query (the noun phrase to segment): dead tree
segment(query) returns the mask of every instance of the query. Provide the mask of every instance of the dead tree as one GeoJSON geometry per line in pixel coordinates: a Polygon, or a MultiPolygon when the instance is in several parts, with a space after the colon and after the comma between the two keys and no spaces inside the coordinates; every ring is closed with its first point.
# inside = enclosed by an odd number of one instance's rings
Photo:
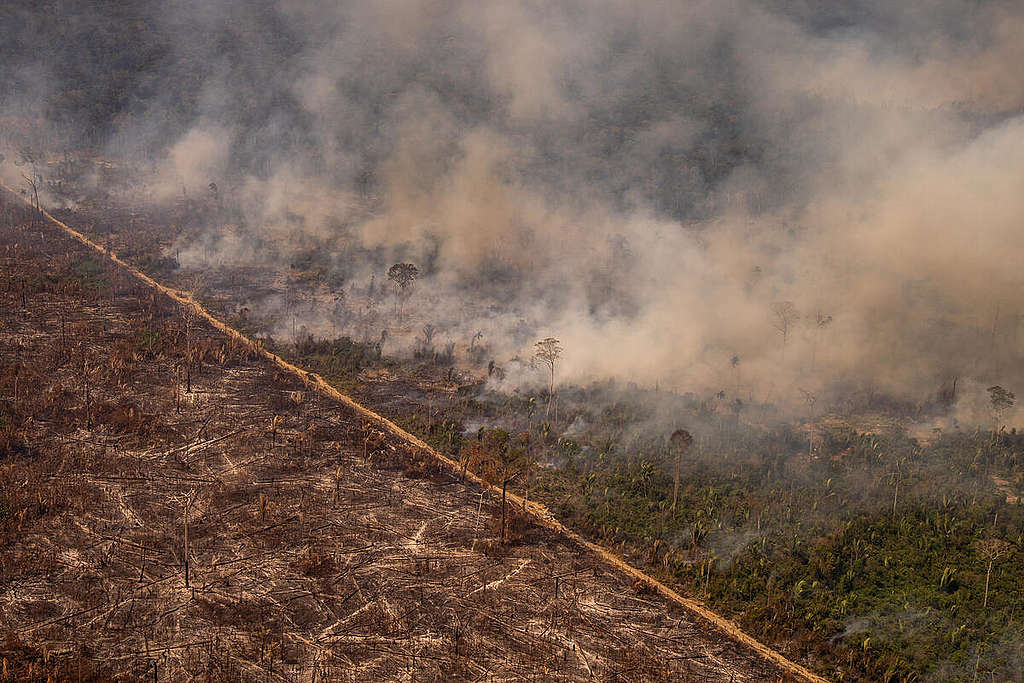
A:
{"type": "Polygon", "coordinates": [[[190,586],[190,562],[189,558],[190,550],[189,525],[188,520],[189,511],[196,498],[197,490],[192,489],[185,500],[183,510],[183,560],[184,580],[186,588],[190,586]]]}
{"type": "Polygon", "coordinates": [[[33,205],[37,214],[41,215],[41,210],[38,192],[38,185],[41,180],[41,178],[34,173],[30,175],[22,172],[22,176],[25,180],[32,194],[33,205]]]}
{"type": "Polygon", "coordinates": [[[181,364],[177,363],[174,367],[174,374],[173,378],[174,382],[175,412],[176,414],[180,414],[181,410],[181,393],[180,388],[183,371],[181,364]]]}
{"type": "Polygon", "coordinates": [[[674,480],[672,504],[671,508],[674,512],[677,506],[678,495],[680,480],[681,463],[684,455],[691,445],[693,440],[692,436],[686,429],[678,429],[670,436],[670,443],[675,455],[674,480]]]}
{"type": "Polygon", "coordinates": [[[82,367],[81,371],[84,382],[84,399],[86,414],[86,429],[92,429],[92,408],[91,379],[92,369],[88,352],[82,354],[82,367]]]}
{"type": "Polygon", "coordinates": [[[1009,542],[996,538],[989,538],[978,541],[975,546],[978,551],[988,562],[986,576],[985,590],[983,602],[983,609],[987,609],[987,603],[989,594],[990,580],[992,570],[995,561],[1012,550],[1013,546],[1009,542]]]}
{"type": "MultiPolygon", "coordinates": [[[[197,318],[197,310],[191,305],[187,305],[182,308],[182,318],[184,327],[185,345],[185,373],[186,393],[192,394],[191,380],[191,375],[193,360],[192,336],[197,318]]],[[[196,301],[203,286],[203,279],[201,274],[195,274],[186,281],[186,291],[191,301],[196,301]]]]}
{"type": "Polygon", "coordinates": [[[793,325],[799,320],[800,316],[793,302],[789,301],[774,302],[771,308],[775,318],[773,324],[776,330],[782,335],[783,341],[783,348],[785,348],[793,325]]]}
{"type": "Polygon", "coordinates": [[[549,420],[552,403],[554,396],[554,387],[555,365],[562,352],[559,340],[553,337],[549,337],[535,343],[535,357],[548,367],[550,377],[549,388],[549,393],[545,419],[549,420]]]}
{"type": "Polygon", "coordinates": [[[891,480],[894,486],[894,492],[892,510],[892,518],[895,522],[897,512],[898,498],[899,490],[903,476],[902,465],[906,460],[902,458],[896,458],[895,469],[892,473],[891,480]]]}

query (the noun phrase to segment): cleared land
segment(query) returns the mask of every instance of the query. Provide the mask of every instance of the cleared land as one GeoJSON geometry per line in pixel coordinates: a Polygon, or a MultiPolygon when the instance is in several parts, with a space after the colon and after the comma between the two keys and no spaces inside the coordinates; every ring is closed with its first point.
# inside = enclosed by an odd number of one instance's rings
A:
{"type": "Polygon", "coordinates": [[[432,457],[386,433],[216,330],[16,205],[4,205],[0,219],[0,416],[0,616],[4,678],[26,680],[60,677],[104,678],[320,680],[430,679],[780,680],[781,670],[694,615],[619,573],[579,542],[515,516],[512,544],[497,543],[497,505],[492,496],[438,468],[432,457]]]}

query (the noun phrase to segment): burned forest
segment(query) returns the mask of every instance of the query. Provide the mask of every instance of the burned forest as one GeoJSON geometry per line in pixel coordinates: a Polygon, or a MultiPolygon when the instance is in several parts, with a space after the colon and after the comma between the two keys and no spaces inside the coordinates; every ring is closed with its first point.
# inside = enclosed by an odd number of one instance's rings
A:
{"type": "Polygon", "coordinates": [[[825,1],[342,0],[7,0],[0,15],[0,680],[651,680],[1024,681],[1024,274],[1024,197],[1018,186],[1024,174],[1023,10],[1016,0],[825,1]]]}
{"type": "Polygon", "coordinates": [[[3,469],[2,605],[4,677],[13,680],[75,679],[236,680],[529,679],[537,676],[557,680],[699,677],[703,680],[779,680],[787,671],[603,559],[577,540],[544,526],[514,502],[506,515],[493,491],[465,481],[424,452],[264,358],[260,352],[188,315],[187,309],[78,242],[10,196],[2,205],[5,281],[2,323],[3,469]]]}

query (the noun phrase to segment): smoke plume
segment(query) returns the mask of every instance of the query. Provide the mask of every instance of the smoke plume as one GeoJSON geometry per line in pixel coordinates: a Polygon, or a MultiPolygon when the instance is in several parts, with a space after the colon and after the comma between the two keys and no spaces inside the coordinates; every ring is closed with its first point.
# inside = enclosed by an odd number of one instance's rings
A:
{"type": "MultiPolygon", "coordinates": [[[[811,400],[831,406],[878,394],[917,404],[929,402],[955,379],[978,395],[993,383],[1024,390],[1021,326],[1024,249],[1024,82],[1018,74],[1024,59],[1024,10],[1018,2],[947,0],[907,3],[860,0],[836,6],[799,0],[580,1],[392,0],[371,3],[316,0],[176,0],[108,11],[147,26],[154,52],[141,73],[123,83],[96,60],[79,60],[84,92],[127,92],[118,110],[99,120],[49,119],[53,130],[146,171],[142,191],[156,204],[217,189],[223,220],[208,227],[204,258],[237,264],[285,261],[310,240],[330,245],[333,270],[350,286],[400,260],[415,262],[424,274],[409,305],[415,320],[437,323],[461,347],[477,329],[504,358],[527,353],[534,338],[557,335],[565,348],[562,381],[612,377],[687,391],[720,391],[799,409],[811,400]],[[273,250],[233,239],[228,224],[243,224],[273,250]]],[[[68,92],[59,65],[87,48],[75,38],[4,66],[9,84],[1,113],[11,123],[57,107],[68,92]]],[[[19,183],[10,152],[3,173],[19,183]]],[[[201,258],[185,244],[183,266],[201,258]]],[[[85,32],[98,18],[82,16],[85,32]]]]}

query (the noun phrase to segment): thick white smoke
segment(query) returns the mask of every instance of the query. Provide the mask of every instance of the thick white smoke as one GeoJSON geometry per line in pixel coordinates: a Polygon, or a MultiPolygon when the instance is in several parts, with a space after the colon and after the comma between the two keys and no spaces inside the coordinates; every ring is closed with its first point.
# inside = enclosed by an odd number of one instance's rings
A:
{"type": "Polygon", "coordinates": [[[203,193],[211,181],[250,229],[277,246],[271,255],[216,238],[224,226],[210,225],[211,243],[232,262],[290,258],[279,246],[322,238],[352,280],[365,281],[395,259],[413,260],[425,273],[412,306],[416,321],[451,321],[444,334],[463,343],[479,328],[506,358],[529,350],[516,329],[560,336],[566,348],[563,380],[611,376],[685,390],[718,391],[800,407],[810,395],[832,403],[859,391],[921,403],[958,378],[961,386],[1024,388],[1019,334],[1024,213],[1024,82],[1019,78],[1024,12],[1019,3],[940,0],[910,4],[863,0],[838,9],[785,0],[557,2],[418,0],[367,3],[282,0],[257,4],[179,0],[161,9],[161,26],[174,37],[180,64],[205,66],[194,124],[153,146],[166,111],[158,106],[124,123],[110,142],[113,155],[158,149],[151,186],[156,198],[203,193]],[[268,46],[253,40],[269,32],[279,38],[268,46]]]}

